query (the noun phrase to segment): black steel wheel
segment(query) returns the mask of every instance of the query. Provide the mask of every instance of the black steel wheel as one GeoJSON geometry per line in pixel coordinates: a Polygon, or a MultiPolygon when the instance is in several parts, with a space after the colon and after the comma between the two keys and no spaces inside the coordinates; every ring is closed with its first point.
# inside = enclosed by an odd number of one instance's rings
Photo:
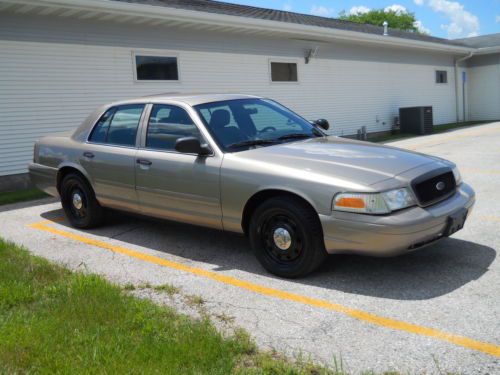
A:
{"type": "Polygon", "coordinates": [[[70,173],[64,177],[60,188],[61,202],[66,215],[71,224],[75,227],[85,229],[91,228],[100,224],[103,219],[103,210],[96,199],[93,190],[85,179],[77,173],[70,173]]]}
{"type": "Polygon", "coordinates": [[[322,231],[318,216],[314,210],[304,202],[294,197],[285,196],[270,199],[261,204],[254,213],[251,219],[249,231],[251,244],[258,259],[264,267],[270,272],[281,277],[294,278],[305,276],[320,265],[326,256],[322,231]]]}

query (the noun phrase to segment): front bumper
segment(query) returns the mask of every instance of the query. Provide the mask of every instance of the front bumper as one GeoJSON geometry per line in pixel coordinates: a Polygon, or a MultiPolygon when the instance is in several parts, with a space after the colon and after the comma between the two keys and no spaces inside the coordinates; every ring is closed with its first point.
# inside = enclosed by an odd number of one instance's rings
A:
{"type": "Polygon", "coordinates": [[[396,212],[390,215],[378,216],[334,211],[331,215],[320,215],[324,235],[325,247],[328,253],[355,253],[378,256],[386,256],[395,255],[417,249],[432,243],[444,237],[444,233],[448,223],[448,217],[464,208],[470,213],[475,201],[475,193],[469,185],[462,183],[457,189],[454,195],[441,202],[428,207],[414,207],[396,212]]]}

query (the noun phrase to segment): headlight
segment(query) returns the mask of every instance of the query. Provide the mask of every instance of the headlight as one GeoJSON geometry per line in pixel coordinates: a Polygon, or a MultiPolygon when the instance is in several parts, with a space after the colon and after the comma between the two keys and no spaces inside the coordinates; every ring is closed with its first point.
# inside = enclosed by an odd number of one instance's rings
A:
{"type": "Polygon", "coordinates": [[[340,193],[335,196],[332,209],[340,211],[374,214],[386,214],[396,210],[402,209],[416,204],[413,197],[407,188],[401,188],[379,193],[340,193]]]}
{"type": "Polygon", "coordinates": [[[461,184],[462,183],[462,179],[459,171],[457,167],[455,166],[452,171],[454,176],[455,180],[457,186],[461,184]]]}
{"type": "Polygon", "coordinates": [[[411,206],[415,204],[414,198],[407,188],[401,188],[399,189],[392,190],[382,193],[381,193],[390,210],[393,211],[397,210],[411,206]]]}

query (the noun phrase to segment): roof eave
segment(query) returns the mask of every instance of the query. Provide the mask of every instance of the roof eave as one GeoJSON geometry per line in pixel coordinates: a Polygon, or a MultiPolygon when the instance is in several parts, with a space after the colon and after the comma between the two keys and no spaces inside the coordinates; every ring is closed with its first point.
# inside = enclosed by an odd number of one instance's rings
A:
{"type": "Polygon", "coordinates": [[[500,53],[500,46],[494,46],[492,47],[484,47],[478,48],[474,51],[474,55],[482,55],[491,54],[500,53]]]}
{"type": "Polygon", "coordinates": [[[25,6],[27,5],[86,10],[90,12],[103,12],[148,18],[201,23],[209,25],[222,25],[227,27],[244,28],[252,30],[263,30],[288,34],[295,36],[299,35],[314,38],[320,38],[325,40],[342,40],[359,42],[398,47],[412,48],[462,54],[473,52],[476,48],[452,45],[434,42],[416,40],[345,30],[315,26],[229,15],[150,5],[122,2],[110,0],[0,0],[0,3],[8,3],[25,6]]]}

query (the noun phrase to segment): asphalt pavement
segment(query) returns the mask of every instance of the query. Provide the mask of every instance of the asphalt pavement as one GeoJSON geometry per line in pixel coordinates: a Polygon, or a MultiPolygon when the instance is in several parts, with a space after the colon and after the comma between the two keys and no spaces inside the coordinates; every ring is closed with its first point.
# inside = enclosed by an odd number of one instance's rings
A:
{"type": "MultiPolygon", "coordinates": [[[[443,157],[457,163],[465,181],[473,186],[477,195],[476,205],[463,230],[427,248],[394,258],[375,258],[347,255],[331,256],[318,272],[299,280],[284,280],[266,273],[256,260],[245,237],[182,224],[111,213],[105,226],[88,232],[69,227],[58,202],[44,200],[0,207],[0,236],[25,246],[33,253],[81,271],[99,273],[120,284],[149,285],[172,284],[180,289],[180,295],[201,297],[197,303],[202,311],[227,323],[247,329],[263,349],[273,348],[292,356],[300,355],[332,365],[341,361],[345,370],[355,373],[370,370],[378,372],[393,370],[405,373],[433,373],[500,374],[500,262],[497,256],[500,246],[500,122],[393,142],[391,145],[443,157]]],[[[180,302],[179,298],[146,287],[133,292],[191,313],[197,307],[192,303],[180,302]]]]}

